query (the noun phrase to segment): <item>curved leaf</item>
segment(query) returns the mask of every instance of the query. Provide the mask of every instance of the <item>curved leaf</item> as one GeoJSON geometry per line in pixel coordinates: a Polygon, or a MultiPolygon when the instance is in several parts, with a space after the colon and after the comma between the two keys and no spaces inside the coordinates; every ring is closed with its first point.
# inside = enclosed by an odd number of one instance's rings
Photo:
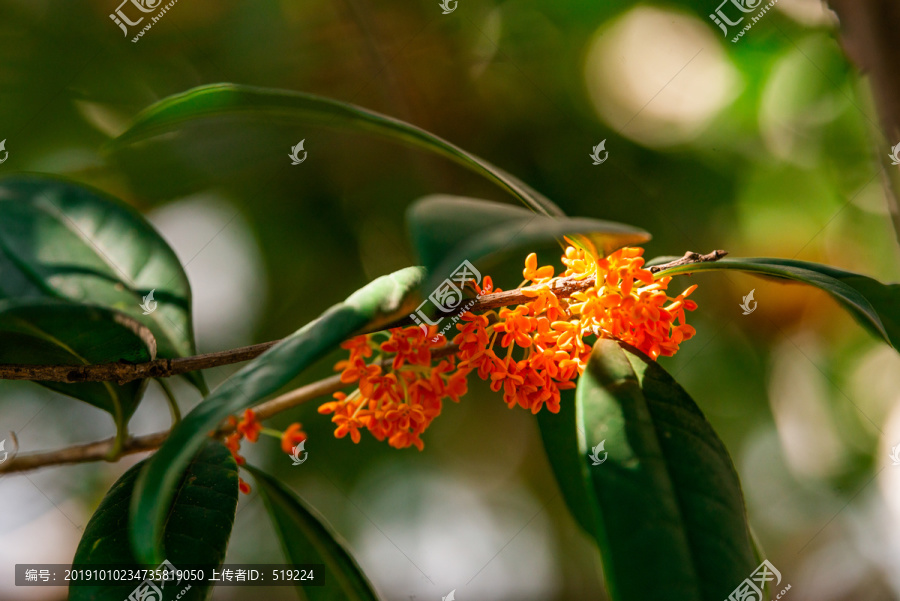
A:
{"type": "MultiPolygon", "coordinates": [[[[749,272],[754,274],[791,280],[815,286],[829,293],[868,331],[896,348],[900,348],[900,284],[886,285],[866,276],[811,262],[774,258],[756,258],[734,259],[726,258],[719,261],[678,266],[658,272],[655,277],[721,270],[735,270],[749,272]]],[[[672,258],[663,257],[653,260],[653,264],[666,262],[672,258]]]]}
{"type": "MultiPolygon", "coordinates": [[[[0,275],[0,299],[51,298],[102,306],[122,312],[149,329],[156,339],[159,358],[177,358],[196,354],[191,316],[191,292],[187,277],[175,254],[165,241],[139,213],[113,197],[83,185],[45,176],[15,176],[0,179],[0,275]],[[155,310],[146,315],[140,304],[152,290],[158,304],[155,310]]],[[[205,387],[200,373],[188,377],[204,393],[205,387]]]]}
{"type": "Polygon", "coordinates": [[[691,398],[659,365],[631,347],[608,339],[599,339],[576,391],[576,429],[569,418],[567,431],[547,429],[541,421],[546,449],[558,479],[583,477],[584,486],[560,483],[562,491],[580,522],[597,541],[610,594],[617,601],[723,601],[758,565],[749,529],[739,480],[727,451],[691,398]],[[604,446],[597,455],[605,461],[595,466],[587,455],[602,442],[604,446]],[[573,463],[572,440],[579,440],[579,467],[573,463]]]}
{"type": "Polygon", "coordinates": [[[357,106],[316,95],[286,90],[262,88],[222,83],[198,87],[162,100],[140,113],[131,127],[113,142],[114,147],[134,143],[172,130],[180,125],[197,119],[239,114],[280,122],[285,121],[364,130],[439,154],[485,177],[510,193],[534,210],[549,215],[563,215],[562,211],[548,199],[505,171],[449,142],[409,123],[357,106]]]}
{"type": "Polygon", "coordinates": [[[247,464],[246,469],[255,477],[256,490],[265,503],[289,563],[296,564],[320,563],[326,566],[325,586],[307,587],[297,586],[298,597],[304,601],[378,601],[378,597],[359,566],[345,548],[346,544],[330,531],[321,517],[313,513],[294,492],[270,476],[247,464]]]}
{"type": "MultiPolygon", "coordinates": [[[[164,533],[165,558],[178,569],[187,566],[219,567],[223,562],[233,525],[238,497],[238,475],[237,466],[230,452],[220,443],[210,441],[188,465],[177,485],[177,497],[167,509],[164,533]]],[[[132,466],[113,486],[102,501],[86,527],[72,562],[83,567],[107,565],[138,566],[142,563],[135,557],[129,544],[128,510],[138,476],[150,459],[132,466]]],[[[69,601],[124,601],[137,585],[99,586],[71,586],[69,592],[69,601]]],[[[179,601],[200,601],[206,599],[212,585],[192,584],[190,589],[179,601]]],[[[161,560],[142,567],[155,568],[161,560]]],[[[173,594],[165,599],[175,599],[173,594]]]]}
{"type": "Polygon", "coordinates": [[[379,329],[410,313],[416,306],[417,292],[425,273],[422,268],[412,267],[378,278],[328,310],[315,320],[283,340],[232,376],[184,418],[172,431],[168,439],[152,458],[138,482],[132,513],[132,541],[137,556],[147,563],[156,563],[162,559],[159,547],[166,510],[174,493],[173,488],[182,476],[183,469],[208,438],[208,434],[230,415],[239,413],[285,385],[316,360],[337,347],[344,340],[365,329],[379,329]]]}
{"type": "MultiPolygon", "coordinates": [[[[156,342],[150,330],[125,315],[100,307],[77,305],[49,299],[37,299],[30,301],[0,301],[0,362],[29,365],[85,365],[120,361],[145,362],[156,358],[156,342]]],[[[113,417],[118,432],[117,441],[122,442],[127,433],[126,426],[138,404],[147,383],[143,380],[120,385],[110,382],[89,382],[70,384],[55,382],[38,382],[43,386],[86,402],[107,412],[113,417]]]]}
{"type": "Polygon", "coordinates": [[[462,197],[436,195],[423,198],[413,204],[407,212],[407,221],[414,247],[420,259],[432,275],[428,290],[451,274],[465,260],[472,262],[480,261],[479,266],[485,267],[514,251],[554,241],[565,235],[584,234],[600,249],[612,250],[624,246],[642,244],[651,238],[650,234],[638,228],[614,222],[585,218],[544,216],[535,214],[521,207],[462,197]]]}

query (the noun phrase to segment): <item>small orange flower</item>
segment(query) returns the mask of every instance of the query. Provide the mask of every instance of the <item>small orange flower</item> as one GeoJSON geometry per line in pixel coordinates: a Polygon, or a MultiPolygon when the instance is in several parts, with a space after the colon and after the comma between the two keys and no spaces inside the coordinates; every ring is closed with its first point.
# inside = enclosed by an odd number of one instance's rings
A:
{"type": "Polygon", "coordinates": [[[364,335],[361,335],[345,341],[341,343],[340,347],[351,351],[351,355],[355,358],[362,358],[371,357],[373,352],[368,336],[364,335]]]}
{"type": "Polygon", "coordinates": [[[424,444],[417,434],[401,431],[399,431],[390,437],[389,441],[389,445],[395,448],[401,449],[402,448],[406,448],[413,445],[417,447],[420,451],[424,449],[424,444]]]}
{"type": "MultiPolygon", "coordinates": [[[[347,364],[343,369],[341,376],[341,382],[346,383],[350,383],[374,377],[380,374],[382,370],[381,365],[366,365],[362,359],[357,359],[347,364]]],[[[340,366],[341,362],[336,365],[340,366]]]]}
{"type": "Polygon", "coordinates": [[[467,392],[468,386],[467,377],[470,370],[461,368],[449,377],[446,388],[447,396],[457,403],[460,401],[460,397],[464,396],[467,392]]]}
{"type": "Polygon", "coordinates": [[[395,328],[390,330],[391,335],[389,340],[380,345],[382,352],[395,354],[392,367],[395,371],[399,369],[406,363],[413,365],[427,365],[431,363],[431,354],[430,350],[432,346],[440,346],[442,341],[431,342],[437,335],[436,326],[430,326],[427,333],[420,327],[404,328],[395,328]]]}
{"type": "Polygon", "coordinates": [[[385,415],[385,419],[391,422],[396,422],[397,428],[402,431],[407,431],[412,428],[414,429],[424,423],[426,419],[422,406],[415,406],[403,403],[399,404],[385,415]]]}
{"type": "Polygon", "coordinates": [[[523,271],[523,275],[526,280],[536,283],[553,278],[554,272],[554,268],[550,266],[537,267],[537,257],[536,253],[532,253],[527,256],[525,263],[525,268],[523,271]]]}
{"type": "Polygon", "coordinates": [[[257,442],[259,434],[262,429],[262,425],[257,421],[254,411],[251,409],[246,409],[243,418],[237,425],[237,431],[251,442],[257,442]]]}
{"type": "Polygon", "coordinates": [[[479,295],[493,293],[498,293],[502,291],[501,289],[494,289],[494,288],[491,276],[485,276],[482,281],[482,285],[480,285],[476,282],[471,282],[479,295]]]}
{"type": "Polygon", "coordinates": [[[241,478],[239,476],[239,491],[244,494],[250,494],[251,490],[251,488],[248,483],[241,478]]]}
{"type": "Polygon", "coordinates": [[[361,439],[359,428],[365,426],[357,414],[358,412],[351,403],[336,411],[332,421],[338,425],[334,436],[338,438],[343,438],[349,433],[354,443],[359,443],[361,439]]]}
{"type": "Polygon", "coordinates": [[[461,323],[457,323],[457,329],[461,332],[454,337],[453,342],[460,347],[458,356],[463,359],[472,359],[484,352],[489,341],[489,337],[487,332],[490,322],[486,315],[477,315],[470,312],[465,312],[461,318],[461,323]]]}
{"type": "Polygon", "coordinates": [[[225,446],[229,449],[238,465],[244,465],[246,462],[244,458],[239,454],[240,446],[240,441],[242,437],[241,432],[234,432],[225,437],[225,446]]]}
{"type": "Polygon", "coordinates": [[[295,446],[307,439],[306,433],[302,431],[302,424],[298,423],[292,423],[284,432],[281,438],[281,447],[283,451],[288,454],[292,454],[295,446]]]}
{"type": "Polygon", "coordinates": [[[520,347],[526,348],[532,345],[532,340],[530,334],[535,328],[537,321],[529,317],[530,307],[526,305],[520,305],[512,310],[505,308],[500,310],[499,314],[501,322],[494,326],[494,331],[506,333],[501,340],[501,347],[506,348],[514,342],[520,347]]]}

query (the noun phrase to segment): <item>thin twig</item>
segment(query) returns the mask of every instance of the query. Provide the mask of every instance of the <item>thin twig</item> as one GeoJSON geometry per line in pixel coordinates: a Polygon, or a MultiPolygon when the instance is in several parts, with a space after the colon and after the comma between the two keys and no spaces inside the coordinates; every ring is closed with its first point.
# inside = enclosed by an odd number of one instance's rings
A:
{"type": "MultiPolygon", "coordinates": [[[[99,381],[110,381],[122,384],[139,379],[169,377],[195,371],[247,361],[257,357],[281,341],[277,340],[239,348],[183,358],[155,360],[136,364],[125,362],[85,365],[36,365],[0,364],[0,379],[73,383],[99,381]]],[[[469,311],[481,312],[500,307],[521,304],[532,300],[522,292],[533,287],[527,287],[478,296],[469,311]]],[[[572,278],[563,278],[556,281],[552,289],[558,297],[564,298],[594,286],[594,277],[579,280],[572,278]]],[[[727,255],[725,251],[717,250],[704,255],[689,251],[681,259],[662,265],[651,267],[650,272],[655,273],[667,268],[692,263],[716,261],[727,255]]],[[[394,326],[411,325],[413,320],[407,318],[397,322],[394,326]]]]}
{"type": "Polygon", "coordinates": [[[663,264],[650,267],[648,270],[655,274],[663,270],[674,267],[693,263],[712,262],[720,260],[728,254],[725,250],[716,250],[706,254],[701,254],[689,251],[682,258],[663,264]]]}
{"type": "Polygon", "coordinates": [[[51,366],[6,364],[0,364],[0,379],[40,381],[51,381],[69,383],[97,381],[111,381],[122,384],[138,379],[169,377],[199,370],[251,360],[259,356],[280,341],[272,341],[264,343],[223,351],[175,359],[159,359],[143,363],[120,362],[88,365],[51,366]]]}
{"type": "MultiPolygon", "coordinates": [[[[14,457],[9,464],[0,465],[0,474],[28,471],[48,466],[107,460],[115,442],[115,436],[101,441],[69,447],[60,450],[27,454],[14,457]]],[[[264,420],[295,407],[307,401],[330,395],[349,385],[341,382],[339,374],[303,386],[260,404],[253,408],[258,420],[264,420]]],[[[142,436],[132,437],[126,440],[119,456],[151,451],[161,446],[171,431],[162,431],[142,436]]],[[[438,358],[454,354],[460,349],[457,345],[450,344],[442,348],[433,350],[432,357],[438,358]]],[[[226,435],[234,431],[235,427],[225,420],[212,435],[216,437],[226,435]]],[[[391,359],[382,361],[383,366],[390,365],[391,359]]],[[[16,434],[10,433],[14,441],[16,434]]]]}
{"type": "MultiPolygon", "coordinates": [[[[53,451],[33,453],[18,455],[8,463],[0,465],[0,475],[11,473],[28,471],[47,466],[80,463],[107,459],[115,441],[115,436],[96,442],[73,446],[53,451]]],[[[121,450],[120,456],[152,450],[157,448],[164,442],[168,435],[168,430],[143,436],[133,437],[126,440],[121,450]]]]}
{"type": "MultiPolygon", "coordinates": [[[[33,453],[16,456],[10,463],[0,466],[0,474],[28,471],[47,466],[97,461],[106,459],[115,441],[115,436],[107,439],[87,444],[77,445],[54,451],[33,453]]],[[[254,408],[259,420],[263,420],[310,400],[334,393],[347,385],[340,381],[338,374],[299,388],[263,403],[254,408]]],[[[162,431],[146,435],[133,437],[125,441],[121,455],[126,455],[151,451],[161,446],[171,431],[162,431]]],[[[231,433],[235,427],[224,421],[213,435],[219,436],[231,433]]]]}

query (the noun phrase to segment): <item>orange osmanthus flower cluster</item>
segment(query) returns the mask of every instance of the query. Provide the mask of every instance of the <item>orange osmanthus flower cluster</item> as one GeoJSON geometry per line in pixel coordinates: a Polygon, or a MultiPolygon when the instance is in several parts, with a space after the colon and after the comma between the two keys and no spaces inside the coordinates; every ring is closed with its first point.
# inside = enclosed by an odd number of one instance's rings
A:
{"type": "MultiPolygon", "coordinates": [[[[246,409],[242,419],[238,420],[235,416],[229,416],[228,423],[234,428],[233,432],[225,437],[225,445],[230,450],[238,465],[244,465],[247,461],[239,453],[242,438],[254,444],[258,441],[260,433],[264,433],[279,437],[282,451],[292,455],[294,446],[306,440],[307,436],[300,423],[293,423],[282,433],[265,429],[257,419],[255,412],[251,409],[246,409]]],[[[249,494],[251,488],[243,479],[239,477],[239,489],[242,493],[249,494]]]]}
{"type": "Polygon", "coordinates": [[[435,325],[427,328],[413,326],[405,328],[394,328],[387,334],[379,333],[357,337],[343,343],[342,347],[350,351],[349,358],[336,364],[335,369],[341,371],[341,381],[347,384],[357,383],[358,387],[350,395],[340,392],[334,394],[335,400],[318,407],[321,414],[333,414],[332,421],[337,425],[335,436],[341,439],[349,433],[354,442],[360,442],[360,428],[365,428],[379,440],[386,440],[394,448],[403,448],[413,445],[421,450],[424,445],[420,436],[441,411],[443,399],[449,398],[457,402],[466,393],[468,368],[461,367],[453,356],[432,365],[432,349],[444,346],[445,338],[437,334],[435,325]],[[380,362],[386,352],[393,355],[391,371],[386,374],[380,362]],[[379,342],[379,338],[385,336],[386,340],[379,342]]]}
{"type": "MultiPolygon", "coordinates": [[[[350,394],[340,392],[318,409],[321,414],[332,414],[338,439],[349,434],[354,442],[360,442],[362,428],[396,448],[423,447],[422,434],[440,413],[444,399],[456,401],[466,393],[468,373],[475,371],[511,408],[519,406],[537,414],[543,407],[556,414],[560,409],[560,391],[575,387],[575,379],[583,372],[592,348],[585,338],[611,337],[633,345],[654,359],[675,354],[681,343],[696,334],[693,327],[685,323],[685,311],[695,310],[696,303],[686,298],[696,289],[696,284],[673,298],[666,293],[671,277],[654,280],[653,273],[643,268],[642,248],[623,248],[604,258],[597,258],[581,248],[568,246],[562,259],[566,271],[554,276],[553,266],[538,267],[536,254],[530,254],[525,261],[523,294],[532,300],[522,304],[480,314],[465,312],[456,326],[459,332],[451,341],[459,347],[455,355],[432,362],[432,351],[447,343],[434,327],[414,326],[360,336],[341,344],[350,356],[335,365],[343,383],[358,385],[350,394]],[[584,279],[594,277],[594,286],[565,298],[558,297],[552,286],[560,278],[584,279]],[[392,356],[391,369],[382,368],[392,356]]],[[[484,277],[484,290],[493,290],[490,276],[484,277]]],[[[483,289],[473,282],[479,295],[483,289]]]]}

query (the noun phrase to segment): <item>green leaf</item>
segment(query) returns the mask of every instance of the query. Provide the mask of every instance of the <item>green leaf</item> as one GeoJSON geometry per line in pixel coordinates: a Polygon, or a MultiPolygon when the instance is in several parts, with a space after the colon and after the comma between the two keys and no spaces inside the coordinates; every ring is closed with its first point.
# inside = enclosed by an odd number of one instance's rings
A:
{"type": "Polygon", "coordinates": [[[521,207],[462,197],[436,195],[423,198],[412,205],[407,212],[407,221],[414,247],[420,259],[431,274],[428,290],[447,277],[464,261],[479,262],[480,267],[487,268],[512,252],[559,240],[563,235],[583,234],[593,242],[599,251],[610,251],[623,246],[642,244],[651,238],[650,234],[638,228],[614,222],[586,218],[556,217],[537,215],[521,207]]]}
{"type": "Polygon", "coordinates": [[[194,120],[233,115],[245,115],[249,118],[281,122],[301,123],[368,131],[441,155],[487,178],[536,211],[549,215],[563,215],[562,211],[548,199],[505,171],[443,139],[411,124],[358,106],[315,95],[285,90],[262,88],[223,83],[198,87],[162,100],[140,113],[131,127],[113,142],[113,149],[135,143],[171,131],[181,125],[194,120]]]}
{"type": "Polygon", "coordinates": [[[611,598],[617,601],[723,601],[758,565],[749,529],[739,480],[727,451],[693,400],[659,365],[635,349],[607,338],[595,343],[590,362],[576,389],[575,424],[571,415],[563,415],[565,428],[546,429],[552,415],[540,422],[548,455],[564,494],[581,526],[587,526],[598,545],[611,598]],[[606,461],[594,466],[588,455],[601,442],[605,447],[597,455],[606,461]],[[583,486],[562,480],[582,477],[583,486]],[[578,456],[574,455],[574,441],[578,441],[578,456]]]}
{"type": "MultiPolygon", "coordinates": [[[[726,258],[719,261],[684,265],[657,272],[655,278],[690,273],[723,270],[735,270],[800,282],[817,287],[829,293],[869,332],[900,350],[900,284],[886,285],[866,276],[811,262],[774,258],[750,258],[738,259],[726,258]]],[[[652,263],[664,263],[674,258],[660,257],[652,263]]]]}
{"type": "MultiPolygon", "coordinates": [[[[149,330],[129,317],[106,308],[72,304],[48,299],[35,299],[30,301],[0,301],[0,363],[32,365],[84,365],[122,361],[137,363],[156,359],[156,342],[149,330]]],[[[146,386],[146,381],[142,380],[119,385],[111,382],[88,382],[73,384],[53,382],[38,382],[43,386],[86,402],[107,412],[113,417],[118,433],[117,442],[121,443],[127,434],[127,424],[138,404],[146,386]]],[[[112,457],[120,450],[118,446],[111,452],[112,457]]]]}
{"type": "Polygon", "coordinates": [[[575,520],[584,531],[592,536],[597,530],[598,518],[590,487],[590,474],[588,465],[584,460],[584,449],[588,448],[584,439],[584,435],[579,423],[574,389],[561,390],[560,412],[556,414],[546,411],[541,411],[536,415],[542,440],[551,462],[557,481],[567,505],[575,520]]]}
{"type": "MultiPolygon", "coordinates": [[[[196,355],[191,317],[191,293],[187,277],[175,254],[165,241],[140,214],[117,199],[84,185],[44,176],[12,176],[0,180],[0,299],[49,298],[105,307],[124,313],[150,330],[157,341],[157,354],[161,359],[196,355]],[[158,306],[146,316],[140,305],[152,290],[158,306]]],[[[203,393],[206,389],[200,373],[188,377],[203,393]]]]}
{"type": "Polygon", "coordinates": [[[266,505],[288,562],[293,565],[315,563],[325,565],[326,575],[316,575],[316,580],[325,579],[325,586],[307,587],[297,586],[298,597],[303,601],[379,601],[373,587],[346,548],[346,544],[325,525],[324,519],[305,506],[303,502],[293,491],[260,470],[247,465],[246,469],[253,475],[256,482],[256,490],[266,505]]]}
{"type": "Polygon", "coordinates": [[[418,289],[426,272],[421,268],[412,267],[378,278],[328,310],[315,320],[283,340],[232,376],[184,418],[172,431],[165,443],[155,454],[138,482],[132,515],[133,543],[137,556],[148,563],[161,561],[159,545],[166,511],[173,494],[173,488],[180,479],[184,468],[213,430],[230,415],[237,414],[284,386],[315,361],[337,347],[344,340],[362,331],[379,329],[410,313],[417,305],[418,289]]]}
{"type": "MultiPolygon", "coordinates": [[[[219,567],[223,562],[233,525],[238,497],[238,475],[237,466],[230,452],[220,443],[208,441],[202,450],[187,466],[177,484],[175,501],[166,510],[163,538],[165,549],[163,557],[178,569],[187,566],[219,567]]],[[[90,520],[76,551],[73,563],[84,567],[105,565],[140,566],[153,569],[163,561],[141,562],[135,557],[129,544],[129,505],[134,493],[135,481],[150,459],[132,466],[111,488],[90,520]]],[[[69,601],[123,601],[137,585],[121,586],[98,585],[94,586],[72,586],[69,590],[69,601]]],[[[191,584],[191,588],[179,601],[198,601],[206,599],[212,585],[191,584]]],[[[170,594],[166,584],[167,599],[173,599],[181,587],[170,594]]]]}

